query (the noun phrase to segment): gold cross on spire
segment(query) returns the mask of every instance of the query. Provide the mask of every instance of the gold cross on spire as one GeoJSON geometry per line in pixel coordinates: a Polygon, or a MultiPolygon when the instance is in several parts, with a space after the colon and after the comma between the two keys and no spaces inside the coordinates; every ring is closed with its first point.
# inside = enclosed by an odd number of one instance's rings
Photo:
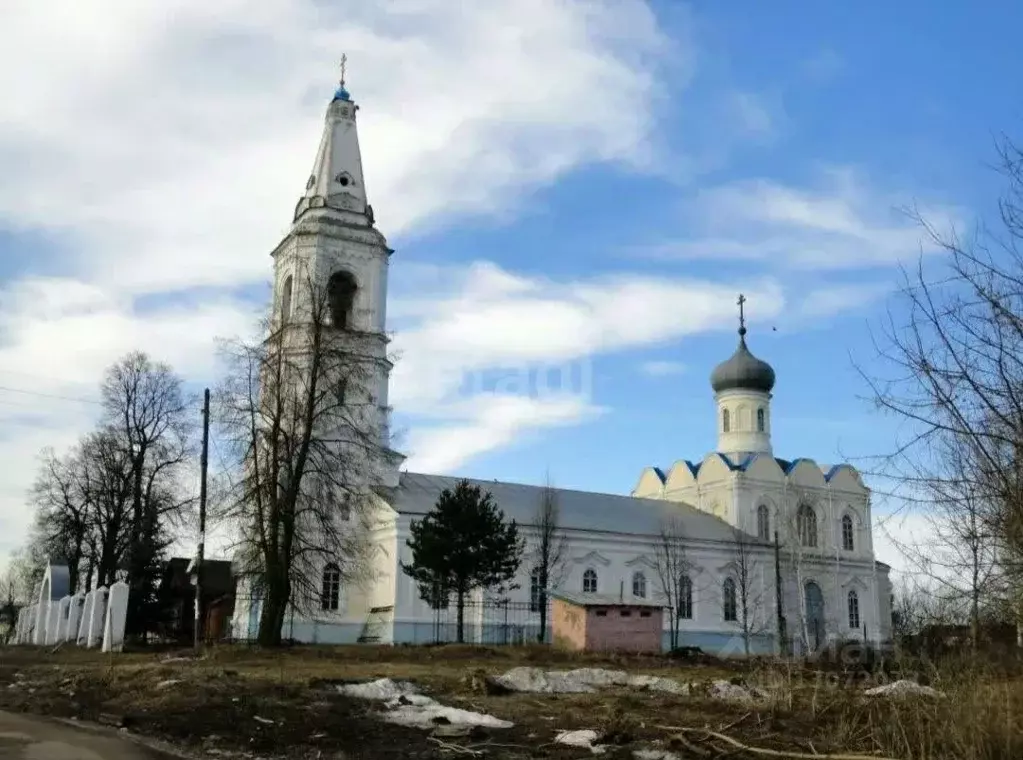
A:
{"type": "Polygon", "coordinates": [[[739,307],[740,329],[740,334],[744,334],[746,330],[745,327],[744,308],[744,304],[747,300],[744,295],[740,293],[738,297],[737,304],[739,307]]]}
{"type": "Polygon", "coordinates": [[[342,54],[340,61],[340,67],[341,71],[340,84],[343,88],[345,85],[346,74],[347,54],[342,54]]]}

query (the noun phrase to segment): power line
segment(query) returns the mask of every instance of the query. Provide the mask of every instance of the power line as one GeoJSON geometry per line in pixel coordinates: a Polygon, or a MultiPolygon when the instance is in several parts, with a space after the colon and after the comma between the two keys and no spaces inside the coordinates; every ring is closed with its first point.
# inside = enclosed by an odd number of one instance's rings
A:
{"type": "Polygon", "coordinates": [[[5,386],[0,386],[0,391],[20,394],[37,397],[74,402],[91,404],[101,406],[103,403],[95,399],[91,399],[53,394],[5,386]]]}

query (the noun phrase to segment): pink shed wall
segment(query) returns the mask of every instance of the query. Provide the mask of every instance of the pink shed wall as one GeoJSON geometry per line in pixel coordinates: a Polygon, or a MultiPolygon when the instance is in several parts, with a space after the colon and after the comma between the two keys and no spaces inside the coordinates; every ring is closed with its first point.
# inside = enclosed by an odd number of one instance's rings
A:
{"type": "Polygon", "coordinates": [[[635,607],[627,605],[585,608],[554,598],[552,610],[552,624],[554,643],[575,650],[638,652],[660,652],[662,648],[663,610],[647,606],[635,607]],[[607,613],[601,616],[598,612],[607,613]]]}

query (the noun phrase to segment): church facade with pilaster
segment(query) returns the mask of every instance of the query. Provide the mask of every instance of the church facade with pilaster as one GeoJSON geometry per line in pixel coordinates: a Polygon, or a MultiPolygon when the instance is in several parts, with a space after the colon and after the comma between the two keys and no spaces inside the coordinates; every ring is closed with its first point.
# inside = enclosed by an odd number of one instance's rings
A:
{"type": "MultiPolygon", "coordinates": [[[[655,557],[667,524],[684,537],[684,577],[679,578],[671,612],[680,633],[678,644],[721,653],[741,653],[751,638],[753,652],[775,651],[780,629],[799,647],[814,647],[839,638],[884,642],[891,636],[889,568],[874,559],[870,493],[856,469],[846,464],[820,465],[808,458],[781,459],[773,454],[771,401],[776,379],[773,369],[749,350],[741,296],[738,343],[733,355],[713,370],[709,390],[716,400],[715,450],[698,460],[679,459],[668,468],[651,467],[643,471],[629,495],[555,489],[569,555],[557,589],[586,594],[662,599],[664,582],[655,557]]],[[[301,601],[285,624],[284,637],[308,643],[430,643],[437,640],[439,611],[426,602],[400,565],[410,562],[410,523],[429,513],[443,490],[454,488],[459,478],[406,471],[400,454],[390,450],[389,374],[386,325],[387,281],[392,251],[376,226],[359,148],[356,104],[342,83],[328,104],[322,140],[295,209],[290,232],[273,251],[274,280],[271,329],[283,330],[308,318],[310,292],[329,293],[331,321],[366,363],[365,381],[346,395],[360,409],[358,418],[383,451],[365,470],[365,487],[372,495],[371,566],[359,582],[343,583],[330,567],[323,568],[322,591],[316,598],[301,601]]],[[[539,486],[493,481],[473,481],[490,493],[507,517],[516,519],[528,542],[535,538],[534,515],[545,490],[539,486]]],[[[535,641],[544,594],[532,569],[524,562],[508,601],[529,612],[516,618],[517,638],[535,641]]],[[[257,589],[242,582],[231,628],[236,639],[255,638],[261,603],[257,589]]],[[[487,602],[480,596],[467,619],[468,640],[488,640],[487,602]]]]}

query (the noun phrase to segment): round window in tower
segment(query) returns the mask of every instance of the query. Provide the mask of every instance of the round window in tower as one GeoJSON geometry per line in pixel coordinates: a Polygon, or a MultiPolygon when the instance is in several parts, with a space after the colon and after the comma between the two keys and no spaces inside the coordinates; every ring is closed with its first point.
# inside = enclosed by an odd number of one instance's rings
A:
{"type": "Polygon", "coordinates": [[[340,179],[340,184],[343,186],[347,186],[349,183],[349,178],[346,176],[342,176],[340,179]]]}

